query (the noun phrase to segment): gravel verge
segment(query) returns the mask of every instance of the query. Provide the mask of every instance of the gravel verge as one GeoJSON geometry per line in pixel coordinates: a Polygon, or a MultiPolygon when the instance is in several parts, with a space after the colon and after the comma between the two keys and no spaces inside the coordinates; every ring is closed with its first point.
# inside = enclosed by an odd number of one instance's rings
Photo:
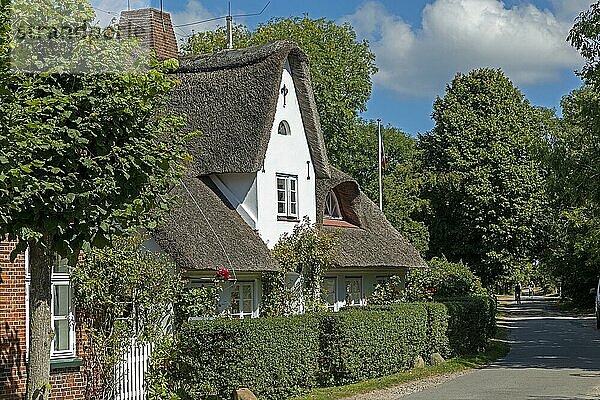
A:
{"type": "Polygon", "coordinates": [[[453,373],[438,375],[425,378],[398,385],[390,388],[377,390],[372,392],[356,395],[349,397],[343,399],[345,400],[390,400],[405,396],[438,385],[456,378],[460,376],[468,374],[477,369],[472,370],[466,370],[453,373]]]}

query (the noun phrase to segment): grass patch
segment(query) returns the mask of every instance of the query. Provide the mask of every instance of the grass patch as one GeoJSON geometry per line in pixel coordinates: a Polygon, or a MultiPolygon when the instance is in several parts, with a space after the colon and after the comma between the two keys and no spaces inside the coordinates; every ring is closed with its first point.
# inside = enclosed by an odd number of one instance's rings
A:
{"type": "Polygon", "coordinates": [[[315,389],[303,396],[295,398],[294,400],[332,400],[341,399],[354,395],[367,393],[376,390],[388,388],[412,381],[438,375],[457,372],[469,369],[478,368],[507,355],[509,351],[509,346],[506,338],[507,332],[505,328],[498,327],[497,332],[494,339],[492,339],[486,351],[476,355],[470,356],[463,356],[450,359],[445,363],[440,365],[414,369],[385,377],[378,378],[343,386],[336,387],[320,388],[315,389]]]}

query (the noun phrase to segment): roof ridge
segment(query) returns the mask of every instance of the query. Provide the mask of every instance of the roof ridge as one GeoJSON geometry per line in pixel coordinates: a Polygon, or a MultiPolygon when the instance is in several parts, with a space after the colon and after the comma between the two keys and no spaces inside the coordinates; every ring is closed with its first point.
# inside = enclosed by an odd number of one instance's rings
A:
{"type": "Polygon", "coordinates": [[[210,71],[241,67],[260,62],[276,55],[285,56],[294,51],[304,62],[309,60],[297,43],[285,40],[278,40],[267,44],[258,45],[237,49],[227,49],[216,52],[196,55],[188,55],[180,58],[180,67],[177,72],[183,73],[190,72],[206,72],[210,71]]]}

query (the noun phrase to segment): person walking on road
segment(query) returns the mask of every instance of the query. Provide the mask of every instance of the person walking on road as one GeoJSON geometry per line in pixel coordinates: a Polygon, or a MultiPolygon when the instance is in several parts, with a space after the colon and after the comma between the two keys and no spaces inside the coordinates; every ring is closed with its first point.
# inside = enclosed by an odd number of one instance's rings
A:
{"type": "Polygon", "coordinates": [[[529,288],[529,297],[533,297],[534,295],[534,293],[535,285],[533,281],[530,281],[529,288]]]}
{"type": "Polygon", "coordinates": [[[521,288],[522,290],[521,283],[519,282],[517,282],[514,289],[515,293],[515,300],[517,304],[521,304],[521,288]]]}

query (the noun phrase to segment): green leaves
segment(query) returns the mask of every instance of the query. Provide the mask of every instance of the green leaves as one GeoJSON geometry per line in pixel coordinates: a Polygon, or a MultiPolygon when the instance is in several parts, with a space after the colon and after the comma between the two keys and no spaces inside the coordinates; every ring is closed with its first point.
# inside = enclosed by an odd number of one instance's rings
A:
{"type": "Polygon", "coordinates": [[[114,367],[121,359],[123,352],[130,347],[133,337],[139,343],[156,340],[163,335],[163,323],[170,314],[173,300],[178,297],[181,287],[179,276],[174,272],[174,266],[163,257],[147,252],[144,248],[145,238],[140,236],[132,237],[111,237],[110,247],[90,249],[71,274],[75,303],[84,320],[86,333],[90,337],[91,355],[98,364],[90,363],[89,368],[99,368],[103,373],[96,375],[101,381],[95,383],[104,388],[107,392],[111,390],[114,367]]]}
{"type": "MultiPolygon", "coordinates": [[[[186,137],[178,131],[183,119],[165,112],[165,101],[175,81],[164,73],[176,65],[172,62],[167,65],[155,63],[155,68],[147,71],[127,74],[26,74],[0,70],[0,86],[8,90],[0,91],[0,224],[0,236],[11,234],[23,238],[25,228],[34,231],[64,257],[72,258],[78,254],[83,243],[104,244],[106,236],[129,227],[155,227],[160,215],[155,210],[172,200],[166,194],[183,173],[183,165],[189,158],[184,149],[186,137]],[[52,230],[46,230],[47,220],[52,220],[52,230]]],[[[76,8],[83,2],[69,2],[68,9],[83,13],[87,8],[76,8]]],[[[44,3],[44,7],[61,2],[55,0],[44,3]]]]}
{"type": "MultiPolygon", "coordinates": [[[[312,314],[282,318],[266,318],[239,320],[217,319],[186,324],[177,332],[173,341],[167,341],[154,352],[149,383],[151,400],[177,397],[185,399],[213,396],[226,399],[235,388],[248,387],[261,399],[275,400],[292,398],[316,386],[338,385],[391,374],[409,368],[417,355],[427,356],[433,352],[448,353],[447,320],[447,308],[440,304],[422,304],[404,304],[387,309],[349,310],[337,313],[312,314]]],[[[469,334],[476,332],[485,338],[485,325],[464,326],[469,334]],[[483,334],[476,329],[484,327],[483,334]]],[[[459,321],[470,322],[468,315],[459,321]]]]}
{"type": "Polygon", "coordinates": [[[272,276],[264,275],[270,279],[265,301],[268,310],[271,315],[289,315],[295,312],[294,308],[299,299],[294,297],[299,295],[293,288],[288,289],[283,286],[279,287],[272,287],[275,283],[284,284],[286,273],[295,272],[301,274],[303,300],[306,312],[319,310],[322,305],[320,289],[325,272],[329,269],[332,264],[337,244],[337,238],[327,233],[320,231],[315,225],[311,225],[309,220],[306,216],[301,223],[297,224],[291,234],[284,233],[271,252],[282,267],[282,272],[272,276]]]}
{"type": "Polygon", "coordinates": [[[432,131],[420,138],[426,171],[431,177],[426,196],[431,206],[431,217],[428,222],[430,229],[432,255],[446,255],[451,262],[462,260],[475,270],[487,287],[498,279],[511,277],[531,265],[536,256],[539,241],[543,234],[544,215],[548,205],[545,189],[545,182],[536,146],[543,141],[542,114],[536,111],[500,70],[480,69],[465,75],[459,73],[447,88],[445,96],[436,100],[433,115],[436,125],[432,131]]]}

